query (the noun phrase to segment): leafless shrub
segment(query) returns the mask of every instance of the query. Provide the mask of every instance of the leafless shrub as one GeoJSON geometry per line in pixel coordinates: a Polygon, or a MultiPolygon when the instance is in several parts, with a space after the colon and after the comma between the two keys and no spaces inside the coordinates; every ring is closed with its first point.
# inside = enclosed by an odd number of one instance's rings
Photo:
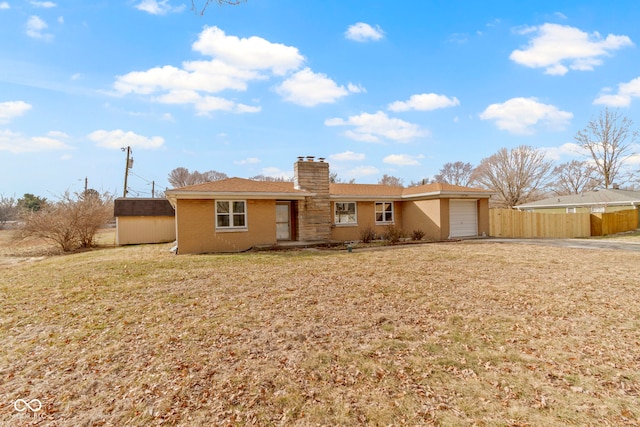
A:
{"type": "Polygon", "coordinates": [[[360,231],[360,240],[364,243],[369,243],[374,240],[375,240],[376,236],[375,229],[371,226],[369,226],[360,231]]]}
{"type": "Polygon", "coordinates": [[[65,192],[57,202],[47,204],[44,208],[38,211],[23,211],[16,238],[22,239],[36,237],[51,241],[58,245],[64,251],[69,251],[80,248],[87,248],[93,246],[95,236],[100,227],[106,224],[113,217],[113,199],[111,195],[86,192],[72,194],[65,192]]]}
{"type": "Polygon", "coordinates": [[[393,224],[386,226],[386,230],[383,238],[393,244],[398,242],[405,237],[404,231],[399,227],[393,224]]]}
{"type": "Polygon", "coordinates": [[[415,230],[413,230],[411,234],[411,239],[414,241],[418,241],[422,240],[425,235],[425,232],[419,229],[415,230]]]}

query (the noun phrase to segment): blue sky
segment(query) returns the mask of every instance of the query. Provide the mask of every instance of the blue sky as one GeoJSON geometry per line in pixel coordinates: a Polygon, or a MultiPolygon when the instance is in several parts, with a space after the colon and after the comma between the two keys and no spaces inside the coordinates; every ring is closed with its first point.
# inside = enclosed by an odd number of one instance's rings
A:
{"type": "MultiPolygon", "coordinates": [[[[132,146],[134,163],[129,182],[131,195],[150,196],[152,181],[159,190],[168,186],[167,174],[177,166],[200,171],[215,170],[237,177],[264,175],[290,177],[297,156],[326,157],[341,179],[374,184],[384,173],[402,178],[405,184],[435,175],[446,162],[465,161],[475,165],[502,147],[510,148],[525,144],[544,149],[551,159],[562,163],[582,156],[573,144],[573,136],[605,107],[616,108],[639,124],[640,98],[640,1],[439,1],[249,0],[237,6],[210,5],[202,17],[191,10],[191,3],[178,0],[66,1],[0,0],[0,194],[18,197],[28,192],[53,199],[66,190],[81,191],[86,177],[90,187],[122,195],[125,161],[121,147],[132,146]]],[[[637,168],[639,158],[632,158],[630,165],[637,168]]]]}

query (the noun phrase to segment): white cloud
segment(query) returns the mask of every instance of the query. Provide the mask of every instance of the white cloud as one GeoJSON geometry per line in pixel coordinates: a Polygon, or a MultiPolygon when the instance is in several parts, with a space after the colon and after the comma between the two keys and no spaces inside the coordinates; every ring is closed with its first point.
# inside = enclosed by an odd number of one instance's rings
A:
{"type": "Polygon", "coordinates": [[[35,152],[70,149],[73,148],[56,138],[50,136],[40,137],[29,137],[19,133],[0,129],[0,151],[7,151],[14,154],[18,154],[28,152],[35,152]]]}
{"type": "Polygon", "coordinates": [[[345,37],[348,39],[359,42],[374,41],[380,40],[384,37],[384,33],[380,27],[376,26],[375,28],[368,24],[361,22],[359,22],[348,27],[347,31],[345,33],[345,37]]]}
{"type": "Polygon", "coordinates": [[[589,152],[577,144],[569,142],[557,147],[544,147],[539,149],[544,152],[546,158],[556,161],[560,161],[564,158],[578,158],[582,159],[589,155],[589,152]]]}
{"type": "Polygon", "coordinates": [[[224,31],[216,27],[207,27],[201,33],[198,40],[193,45],[193,50],[217,58],[225,63],[241,69],[256,70],[263,70],[270,69],[275,75],[283,75],[289,71],[299,68],[305,59],[295,47],[270,42],[260,37],[239,38],[234,36],[227,36],[224,31]]]}
{"type": "Polygon", "coordinates": [[[23,101],[10,101],[6,102],[0,102],[0,124],[5,124],[12,120],[13,118],[21,116],[33,107],[31,105],[23,101]]]}
{"type": "Polygon", "coordinates": [[[33,7],[38,8],[53,8],[57,7],[57,4],[53,2],[49,1],[30,1],[30,3],[33,7]]]}
{"type": "Polygon", "coordinates": [[[592,103],[598,105],[604,105],[612,107],[629,107],[633,97],[640,97],[640,76],[626,83],[620,83],[618,86],[618,94],[604,94],[599,97],[592,103]]]}
{"type": "Polygon", "coordinates": [[[46,134],[50,137],[58,139],[68,139],[69,137],[69,135],[64,132],[60,131],[50,131],[46,134]]]}
{"type": "Polygon", "coordinates": [[[365,154],[363,153],[357,153],[350,151],[345,151],[345,152],[329,155],[329,159],[333,161],[361,161],[365,159],[365,154]]]}
{"type": "Polygon", "coordinates": [[[380,170],[373,166],[360,166],[349,170],[344,173],[345,176],[356,178],[360,177],[364,177],[379,174],[380,170]]]}
{"type": "Polygon", "coordinates": [[[169,4],[169,0],[142,0],[140,3],[134,6],[136,9],[155,15],[165,15],[168,13],[174,13],[181,12],[187,7],[183,4],[179,6],[173,6],[169,4]]]}
{"type": "Polygon", "coordinates": [[[29,37],[46,41],[52,40],[53,36],[50,34],[43,32],[49,27],[44,20],[37,16],[33,15],[28,18],[26,26],[26,33],[29,37]]]}
{"type": "Polygon", "coordinates": [[[417,125],[395,118],[388,117],[386,113],[379,111],[374,114],[364,113],[357,116],[351,116],[346,120],[339,118],[332,118],[325,121],[325,126],[352,126],[354,129],[345,132],[345,136],[354,140],[366,142],[381,142],[381,138],[401,142],[405,142],[417,137],[428,135],[427,131],[422,129],[417,125]]]}
{"type": "Polygon", "coordinates": [[[405,154],[393,154],[386,156],[383,160],[384,163],[396,165],[401,166],[419,166],[420,164],[419,159],[425,158],[423,155],[413,156],[405,154]]]}
{"type": "Polygon", "coordinates": [[[352,93],[365,93],[367,92],[366,89],[359,84],[357,84],[357,85],[350,82],[347,86],[348,91],[352,93]]]}
{"type": "Polygon", "coordinates": [[[101,130],[97,130],[88,135],[89,139],[95,142],[97,146],[114,149],[118,149],[129,146],[133,148],[148,149],[154,149],[162,147],[164,143],[164,138],[157,136],[151,137],[151,138],[136,134],[130,131],[126,132],[122,130],[115,130],[111,131],[101,130]]]}
{"type": "Polygon", "coordinates": [[[528,27],[519,31],[520,34],[534,34],[527,47],[520,50],[515,50],[510,54],[510,59],[519,64],[532,68],[544,68],[546,74],[557,75],[565,75],[570,69],[582,71],[591,70],[602,63],[601,57],[609,55],[614,51],[633,44],[629,37],[610,34],[604,39],[598,32],[589,34],[577,28],[555,24],[547,23],[537,27],[528,27]]]}
{"type": "Polygon", "coordinates": [[[284,171],[276,167],[267,167],[262,169],[262,175],[270,177],[279,178],[289,179],[293,176],[293,172],[291,171],[284,171]]]}
{"type": "Polygon", "coordinates": [[[456,106],[460,105],[459,100],[455,97],[450,98],[446,96],[433,93],[420,94],[412,95],[408,101],[398,101],[391,103],[388,107],[389,110],[396,112],[400,112],[412,110],[424,111],[428,111],[456,106]]]}
{"type": "Polygon", "coordinates": [[[135,71],[117,77],[113,87],[119,95],[129,94],[154,95],[153,101],[174,104],[187,103],[194,104],[198,113],[203,114],[213,111],[233,111],[239,113],[260,111],[260,107],[241,104],[219,98],[209,98],[205,96],[227,90],[246,91],[249,83],[258,80],[265,80],[273,76],[280,76],[296,69],[303,63],[304,57],[293,47],[273,43],[258,37],[242,38],[227,35],[221,30],[215,27],[206,27],[200,34],[198,40],[192,45],[192,49],[204,55],[214,56],[212,60],[186,61],[179,67],[168,65],[152,68],[146,71],[135,71]]]}
{"type": "Polygon", "coordinates": [[[251,157],[242,160],[236,161],[234,161],[234,164],[241,165],[255,164],[260,163],[260,159],[255,157],[251,157]]]}
{"type": "Polygon", "coordinates": [[[541,127],[553,130],[563,130],[569,123],[573,116],[572,113],[560,110],[555,106],[538,102],[535,98],[513,98],[501,104],[491,104],[480,114],[480,118],[484,120],[495,120],[498,128],[514,134],[526,135],[535,133],[536,127],[541,127]]]}
{"type": "Polygon", "coordinates": [[[8,2],[4,1],[2,2],[0,2],[0,10],[5,10],[10,9],[10,6],[8,2]]]}
{"type": "Polygon", "coordinates": [[[343,86],[339,86],[332,80],[325,75],[320,73],[315,73],[308,68],[298,71],[276,88],[277,93],[281,95],[285,100],[296,104],[308,107],[317,105],[323,103],[333,103],[338,99],[345,96],[349,93],[343,86]]]}

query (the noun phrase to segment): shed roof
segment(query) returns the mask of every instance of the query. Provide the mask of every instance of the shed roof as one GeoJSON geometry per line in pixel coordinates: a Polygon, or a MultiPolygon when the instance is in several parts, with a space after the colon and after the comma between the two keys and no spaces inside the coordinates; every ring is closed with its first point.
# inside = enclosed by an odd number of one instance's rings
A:
{"type": "Polygon", "coordinates": [[[166,198],[117,198],[114,202],[114,216],[118,217],[127,216],[175,216],[175,212],[173,207],[166,198]]]}

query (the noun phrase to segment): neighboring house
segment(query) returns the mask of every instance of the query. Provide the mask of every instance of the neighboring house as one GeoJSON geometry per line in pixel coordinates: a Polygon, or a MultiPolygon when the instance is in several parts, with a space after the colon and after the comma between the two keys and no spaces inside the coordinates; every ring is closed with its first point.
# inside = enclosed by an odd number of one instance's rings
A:
{"type": "Polygon", "coordinates": [[[150,198],[117,198],[114,203],[114,215],[116,219],[116,244],[120,245],[169,242],[176,241],[175,213],[173,207],[166,199],[150,198]]]}
{"type": "Polygon", "coordinates": [[[329,164],[321,158],[315,161],[313,157],[299,158],[294,165],[294,182],[271,182],[232,178],[174,189],[165,192],[176,213],[176,230],[178,254],[245,251],[255,246],[272,245],[291,241],[305,243],[359,241],[364,230],[371,226],[377,234],[383,234],[390,224],[410,233],[414,230],[423,230],[426,238],[434,240],[485,235],[489,235],[489,220],[488,201],[492,193],[488,191],[445,184],[432,184],[407,188],[383,185],[355,184],[331,184],[329,178],[329,164]]]}
{"type": "Polygon", "coordinates": [[[534,202],[518,205],[515,209],[526,211],[556,213],[577,213],[581,212],[592,213],[608,213],[622,210],[635,209],[640,205],[640,192],[615,189],[603,189],[599,190],[584,192],[580,194],[576,194],[563,196],[558,196],[534,202]]]}

